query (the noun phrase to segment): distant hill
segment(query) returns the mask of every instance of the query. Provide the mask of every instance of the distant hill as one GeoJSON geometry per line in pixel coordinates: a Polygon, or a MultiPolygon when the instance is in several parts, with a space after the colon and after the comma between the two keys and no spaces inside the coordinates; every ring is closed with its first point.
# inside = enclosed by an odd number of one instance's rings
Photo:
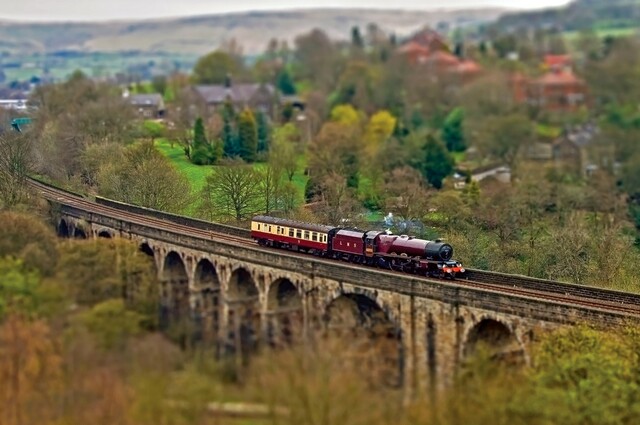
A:
{"type": "Polygon", "coordinates": [[[502,30],[521,28],[555,28],[565,31],[575,31],[585,29],[596,29],[631,28],[640,27],[640,0],[576,0],[565,7],[528,12],[505,14],[496,22],[495,26],[502,30]]]}
{"type": "Polygon", "coordinates": [[[225,40],[236,39],[244,49],[245,55],[263,52],[270,37],[292,42],[297,35],[307,32],[314,28],[321,28],[336,40],[349,37],[351,26],[359,25],[363,31],[368,23],[375,23],[383,30],[403,37],[426,25],[434,26],[445,21],[450,28],[493,21],[504,13],[504,9],[493,8],[472,10],[403,11],[347,9],[322,9],[275,12],[254,12],[139,21],[122,21],[102,23],[24,23],[0,21],[0,52],[26,54],[76,51],[81,52],[116,52],[127,51],[160,52],[200,55],[213,50],[225,40]]]}

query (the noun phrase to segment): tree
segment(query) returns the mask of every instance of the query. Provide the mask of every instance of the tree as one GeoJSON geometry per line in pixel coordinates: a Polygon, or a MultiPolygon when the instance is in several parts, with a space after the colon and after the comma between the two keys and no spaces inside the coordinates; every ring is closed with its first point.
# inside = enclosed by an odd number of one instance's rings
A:
{"type": "Polygon", "coordinates": [[[359,158],[361,150],[360,130],[357,126],[342,124],[338,122],[329,122],[324,124],[319,134],[310,144],[308,148],[308,159],[310,179],[314,179],[316,183],[323,181],[324,177],[333,174],[344,176],[349,187],[354,188],[358,186],[359,158]]]}
{"type": "Polygon", "coordinates": [[[262,210],[267,216],[275,209],[279,208],[279,199],[281,195],[280,190],[282,186],[282,181],[283,171],[277,163],[269,162],[263,167],[257,170],[257,178],[260,183],[259,185],[259,189],[263,203],[262,210]]]}
{"type": "Polygon", "coordinates": [[[268,162],[274,167],[284,171],[289,182],[291,182],[297,170],[297,158],[303,151],[301,144],[299,131],[297,127],[290,123],[288,123],[283,126],[276,128],[274,132],[273,142],[269,151],[268,162]]]}
{"type": "Polygon", "coordinates": [[[229,76],[242,77],[245,72],[241,57],[237,55],[218,50],[199,58],[194,67],[193,72],[193,79],[196,84],[223,84],[228,80],[229,76]]]}
{"type": "Polygon", "coordinates": [[[166,129],[164,125],[160,122],[152,120],[145,120],[143,124],[143,129],[146,136],[150,139],[152,144],[154,143],[155,139],[163,137],[165,134],[166,129]]]}
{"type": "Polygon", "coordinates": [[[152,78],[152,86],[155,93],[160,93],[158,94],[164,95],[167,90],[168,86],[167,77],[163,75],[159,75],[152,78]]]}
{"type": "Polygon", "coordinates": [[[255,161],[257,152],[258,142],[258,133],[257,124],[254,116],[250,109],[246,108],[238,115],[238,130],[239,156],[249,163],[255,161]]]}
{"type": "Polygon", "coordinates": [[[372,115],[366,127],[364,137],[369,152],[373,155],[380,149],[381,145],[387,141],[392,135],[397,122],[396,118],[389,112],[385,110],[381,110],[372,115]]]}
{"type": "Polygon", "coordinates": [[[191,202],[191,188],[188,179],[174,167],[165,156],[148,143],[137,143],[125,149],[123,161],[118,163],[110,163],[102,167],[98,173],[99,191],[103,196],[146,207],[170,212],[181,213],[191,202]]]}
{"type": "Polygon", "coordinates": [[[154,263],[147,255],[141,252],[136,244],[124,239],[109,239],[100,238],[92,240],[73,240],[60,246],[60,259],[57,267],[56,278],[66,289],[69,297],[78,305],[90,307],[112,299],[122,299],[127,307],[144,316],[146,327],[152,327],[156,321],[159,292],[156,280],[156,272],[154,263]]]}
{"type": "Polygon", "coordinates": [[[198,117],[196,120],[194,127],[194,137],[190,157],[192,162],[197,165],[210,165],[215,163],[219,159],[216,147],[207,140],[204,126],[202,118],[198,117]]]}
{"type": "Polygon", "coordinates": [[[531,142],[534,134],[533,125],[526,117],[521,114],[511,114],[504,116],[488,117],[483,124],[474,135],[476,144],[479,150],[486,155],[505,162],[509,166],[513,167],[521,147],[531,142]]]}
{"type": "Polygon", "coordinates": [[[34,270],[47,277],[53,273],[58,258],[56,242],[56,237],[51,228],[35,217],[25,213],[1,212],[0,219],[3,224],[0,228],[0,258],[7,257],[13,257],[21,260],[26,270],[34,270]]]}
{"type": "Polygon", "coordinates": [[[34,423],[54,423],[60,420],[48,406],[54,405],[63,383],[63,366],[59,348],[60,341],[57,340],[47,323],[41,320],[29,321],[17,315],[12,315],[0,324],[0,376],[2,380],[0,387],[0,423],[10,425],[20,425],[34,423]]]}
{"type": "Polygon", "coordinates": [[[442,142],[435,138],[432,134],[426,136],[426,142],[423,148],[423,157],[418,166],[422,174],[432,186],[439,190],[442,187],[443,179],[450,174],[453,170],[454,161],[442,142]]]}
{"type": "Polygon", "coordinates": [[[276,80],[276,86],[280,91],[284,95],[290,96],[296,94],[296,90],[295,85],[291,76],[287,69],[283,68],[277,75],[276,80]]]}
{"type": "Polygon", "coordinates": [[[268,118],[264,112],[260,111],[256,112],[257,134],[257,152],[264,152],[268,151],[271,137],[271,130],[268,118]]]}
{"type": "Polygon", "coordinates": [[[360,212],[361,208],[353,192],[353,189],[348,186],[347,178],[337,173],[331,173],[326,175],[320,180],[319,187],[321,195],[315,201],[321,201],[321,206],[318,212],[319,217],[322,223],[338,226],[342,226],[346,222],[355,220],[360,212]]]}
{"type": "Polygon", "coordinates": [[[228,99],[224,104],[222,111],[223,124],[222,135],[224,150],[224,155],[231,158],[240,154],[238,136],[235,130],[234,123],[236,118],[235,111],[231,103],[228,99]]]}
{"type": "Polygon", "coordinates": [[[427,207],[430,201],[431,195],[420,172],[408,166],[394,169],[386,178],[385,190],[387,197],[387,209],[406,222],[410,222],[420,218],[425,215],[427,207]]]}
{"type": "Polygon", "coordinates": [[[253,168],[240,159],[236,158],[223,161],[220,165],[214,168],[211,174],[207,178],[200,197],[199,211],[200,215],[209,220],[232,220],[241,221],[248,218],[261,208],[258,205],[260,196],[258,175],[253,168]]]}
{"type": "Polygon", "coordinates": [[[442,128],[442,139],[450,152],[463,152],[466,148],[465,139],[463,129],[463,119],[464,117],[462,108],[455,108],[447,117],[442,128]]]}
{"type": "Polygon", "coordinates": [[[4,207],[12,207],[24,201],[27,192],[26,179],[33,170],[34,165],[33,158],[33,152],[31,138],[13,133],[8,134],[0,134],[0,201],[4,207]]]}
{"type": "Polygon", "coordinates": [[[305,79],[310,81],[314,87],[320,90],[327,91],[332,89],[337,76],[340,72],[341,68],[340,63],[341,59],[339,50],[334,45],[329,38],[326,33],[319,29],[315,29],[310,32],[299,36],[295,38],[296,79],[305,79]]]}
{"type": "Polygon", "coordinates": [[[201,147],[208,144],[206,137],[205,130],[202,118],[198,117],[195,122],[194,127],[193,145],[195,149],[196,148],[201,147]]]}

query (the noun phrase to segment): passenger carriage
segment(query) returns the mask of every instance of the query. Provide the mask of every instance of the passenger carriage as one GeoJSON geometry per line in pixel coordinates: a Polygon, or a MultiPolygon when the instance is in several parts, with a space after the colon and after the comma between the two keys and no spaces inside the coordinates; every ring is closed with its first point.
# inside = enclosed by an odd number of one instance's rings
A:
{"type": "Polygon", "coordinates": [[[313,224],[266,216],[257,216],[252,219],[251,226],[251,236],[261,245],[282,248],[286,248],[319,254],[326,254],[329,250],[331,239],[339,229],[331,226],[313,224]]]}

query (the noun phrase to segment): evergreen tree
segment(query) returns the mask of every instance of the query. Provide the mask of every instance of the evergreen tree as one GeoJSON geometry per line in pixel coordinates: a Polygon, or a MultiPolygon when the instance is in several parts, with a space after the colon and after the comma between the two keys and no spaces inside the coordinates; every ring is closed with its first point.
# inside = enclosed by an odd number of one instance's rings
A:
{"type": "Polygon", "coordinates": [[[194,128],[194,132],[193,147],[195,149],[205,146],[207,143],[204,125],[202,117],[198,117],[195,122],[194,128]]]}
{"type": "Polygon", "coordinates": [[[423,161],[418,166],[422,174],[432,186],[438,189],[442,188],[443,179],[453,171],[454,161],[442,142],[435,138],[433,135],[429,134],[427,137],[426,143],[423,148],[423,161]]]}
{"type": "Polygon", "coordinates": [[[204,126],[202,118],[198,117],[196,120],[194,127],[194,137],[189,157],[194,164],[199,165],[206,165],[211,164],[216,161],[213,157],[212,147],[209,143],[206,138],[204,126]]]}
{"type": "Polygon", "coordinates": [[[263,112],[258,111],[256,114],[257,130],[258,141],[257,148],[258,152],[265,152],[269,150],[270,139],[271,135],[271,131],[268,120],[266,116],[263,112]]]}
{"type": "Polygon", "coordinates": [[[285,95],[296,95],[296,90],[294,82],[286,68],[283,68],[278,74],[276,78],[276,85],[279,90],[285,95]]]}
{"type": "Polygon", "coordinates": [[[442,138],[447,148],[451,152],[461,152],[465,150],[466,146],[463,128],[463,123],[464,115],[461,108],[455,108],[446,118],[442,128],[442,138]]]}
{"type": "Polygon", "coordinates": [[[223,126],[222,133],[223,151],[225,157],[233,157],[239,155],[239,152],[237,138],[234,127],[235,113],[233,106],[230,101],[227,100],[224,105],[222,110],[223,126]]]}
{"type": "Polygon", "coordinates": [[[358,26],[354,26],[353,28],[352,26],[351,36],[352,46],[357,49],[362,49],[364,46],[364,41],[360,32],[360,30],[358,26]]]}
{"type": "Polygon", "coordinates": [[[251,162],[255,161],[256,157],[258,141],[258,133],[256,120],[250,109],[245,109],[238,115],[238,144],[240,157],[247,162],[251,162]]]}

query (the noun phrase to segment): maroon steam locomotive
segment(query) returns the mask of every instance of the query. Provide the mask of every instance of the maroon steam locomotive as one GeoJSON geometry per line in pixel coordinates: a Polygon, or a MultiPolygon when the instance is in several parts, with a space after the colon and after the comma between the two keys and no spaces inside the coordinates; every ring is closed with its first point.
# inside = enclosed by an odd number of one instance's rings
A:
{"type": "Polygon", "coordinates": [[[363,264],[434,277],[443,277],[454,278],[465,274],[465,270],[459,262],[452,260],[453,249],[450,245],[439,240],[431,241],[415,238],[405,235],[392,235],[379,231],[366,231],[313,224],[266,216],[255,216],[251,223],[251,235],[260,245],[293,250],[363,264]]]}

